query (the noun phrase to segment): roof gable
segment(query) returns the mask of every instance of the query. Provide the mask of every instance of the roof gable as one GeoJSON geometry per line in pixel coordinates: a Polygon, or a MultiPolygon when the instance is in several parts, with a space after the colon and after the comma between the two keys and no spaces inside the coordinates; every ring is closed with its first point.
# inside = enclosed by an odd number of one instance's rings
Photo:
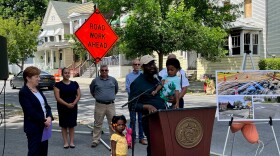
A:
{"type": "Polygon", "coordinates": [[[87,14],[92,14],[94,9],[94,3],[92,2],[88,2],[86,3],[80,4],[76,6],[72,7],[68,9],[68,14],[70,15],[74,13],[87,14]]]}
{"type": "Polygon", "coordinates": [[[69,23],[68,14],[68,9],[74,6],[80,5],[77,3],[62,2],[56,1],[50,1],[48,5],[48,7],[45,15],[44,18],[42,25],[42,27],[47,26],[45,25],[50,25],[62,23],[64,24],[69,23]]]}

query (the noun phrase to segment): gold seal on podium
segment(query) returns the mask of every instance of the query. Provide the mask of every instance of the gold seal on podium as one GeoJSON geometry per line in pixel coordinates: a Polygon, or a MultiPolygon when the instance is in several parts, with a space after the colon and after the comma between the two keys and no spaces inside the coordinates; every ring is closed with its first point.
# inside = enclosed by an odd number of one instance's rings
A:
{"type": "Polygon", "coordinates": [[[203,136],[203,129],[200,122],[193,118],[187,117],[183,119],[177,124],[177,126],[175,132],[176,139],[179,145],[180,144],[182,147],[187,148],[192,148],[199,144],[203,136]]]}

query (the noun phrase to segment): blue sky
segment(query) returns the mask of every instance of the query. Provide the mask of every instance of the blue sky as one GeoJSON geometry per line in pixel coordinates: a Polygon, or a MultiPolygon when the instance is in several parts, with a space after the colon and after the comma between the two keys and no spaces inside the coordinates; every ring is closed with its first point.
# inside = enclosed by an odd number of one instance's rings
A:
{"type": "Polygon", "coordinates": [[[230,102],[232,105],[234,101],[242,101],[240,102],[244,103],[244,98],[243,100],[244,96],[219,96],[218,98],[218,102],[224,102],[222,103],[229,102],[230,102]]]}

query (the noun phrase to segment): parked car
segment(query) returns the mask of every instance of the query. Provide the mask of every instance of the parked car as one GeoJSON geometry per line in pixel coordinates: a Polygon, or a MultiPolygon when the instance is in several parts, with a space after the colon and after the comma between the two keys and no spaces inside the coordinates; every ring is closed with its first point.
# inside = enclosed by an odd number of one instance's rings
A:
{"type": "MultiPolygon", "coordinates": [[[[40,75],[40,79],[38,87],[40,88],[47,87],[49,88],[47,89],[53,89],[53,87],[55,83],[55,77],[47,72],[43,71],[41,71],[40,75]]],[[[14,76],[10,81],[10,85],[12,89],[19,88],[20,88],[24,85],[23,72],[22,70],[21,72],[18,72],[20,73],[14,75],[14,76]]]]}

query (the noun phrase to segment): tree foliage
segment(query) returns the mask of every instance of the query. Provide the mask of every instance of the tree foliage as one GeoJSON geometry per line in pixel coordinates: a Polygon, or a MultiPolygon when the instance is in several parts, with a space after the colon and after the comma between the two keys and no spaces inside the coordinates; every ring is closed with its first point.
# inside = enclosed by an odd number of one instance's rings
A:
{"type": "MultiPolygon", "coordinates": [[[[30,21],[31,21],[38,18],[39,16],[42,20],[47,10],[47,6],[50,0],[0,0],[0,16],[1,16],[5,19],[7,19],[11,17],[18,19],[22,17],[24,17],[30,21]]],[[[81,0],[59,0],[57,1],[72,2],[77,3],[81,3],[81,0]]]]}
{"type": "Polygon", "coordinates": [[[12,17],[16,19],[20,19],[20,18],[24,17],[28,20],[31,21],[38,18],[39,17],[42,19],[46,11],[48,1],[46,0],[0,0],[0,16],[5,19],[12,17]]]}
{"type": "Polygon", "coordinates": [[[239,8],[243,5],[242,3],[238,4],[230,4],[229,1],[224,3],[226,5],[217,5],[222,3],[222,1],[220,0],[211,0],[211,2],[207,1],[189,0],[184,0],[184,1],[186,8],[191,9],[189,8],[193,7],[197,10],[194,15],[194,19],[197,21],[202,21],[204,25],[212,27],[221,27],[228,28],[231,24],[231,22],[235,21],[240,15],[242,13],[240,9],[239,8]]]}
{"type": "Polygon", "coordinates": [[[23,68],[24,62],[27,58],[32,57],[33,57],[33,53],[37,50],[37,42],[38,44],[37,38],[39,33],[40,27],[40,19],[35,20],[30,22],[24,20],[26,19],[22,18],[18,19],[12,18],[6,19],[0,18],[0,35],[5,37],[7,38],[7,42],[8,56],[10,64],[14,64],[18,65],[22,70],[23,68]]]}
{"type": "Polygon", "coordinates": [[[202,54],[205,59],[211,61],[217,61],[225,56],[226,52],[223,48],[224,40],[227,34],[226,29],[229,24],[236,19],[236,15],[239,5],[232,5],[218,6],[218,0],[213,0],[213,3],[206,1],[187,0],[183,1],[173,0],[130,0],[108,1],[96,0],[101,11],[101,12],[105,13],[113,10],[114,12],[112,19],[116,19],[120,17],[122,13],[129,13],[130,15],[127,25],[124,29],[124,34],[120,39],[120,50],[129,58],[135,57],[146,54],[152,54],[153,52],[157,52],[159,57],[159,67],[161,70],[163,55],[179,50],[186,51],[195,51],[202,54]]]}
{"type": "MultiPolygon", "coordinates": [[[[0,35],[1,35],[7,38],[8,50],[9,63],[18,65],[23,70],[24,61],[29,57],[33,57],[33,53],[37,50],[37,42],[38,44],[37,38],[39,34],[40,27],[42,18],[46,12],[49,0],[0,0],[0,35]]],[[[81,0],[62,0],[60,1],[77,2],[81,3],[81,0]]]]}

